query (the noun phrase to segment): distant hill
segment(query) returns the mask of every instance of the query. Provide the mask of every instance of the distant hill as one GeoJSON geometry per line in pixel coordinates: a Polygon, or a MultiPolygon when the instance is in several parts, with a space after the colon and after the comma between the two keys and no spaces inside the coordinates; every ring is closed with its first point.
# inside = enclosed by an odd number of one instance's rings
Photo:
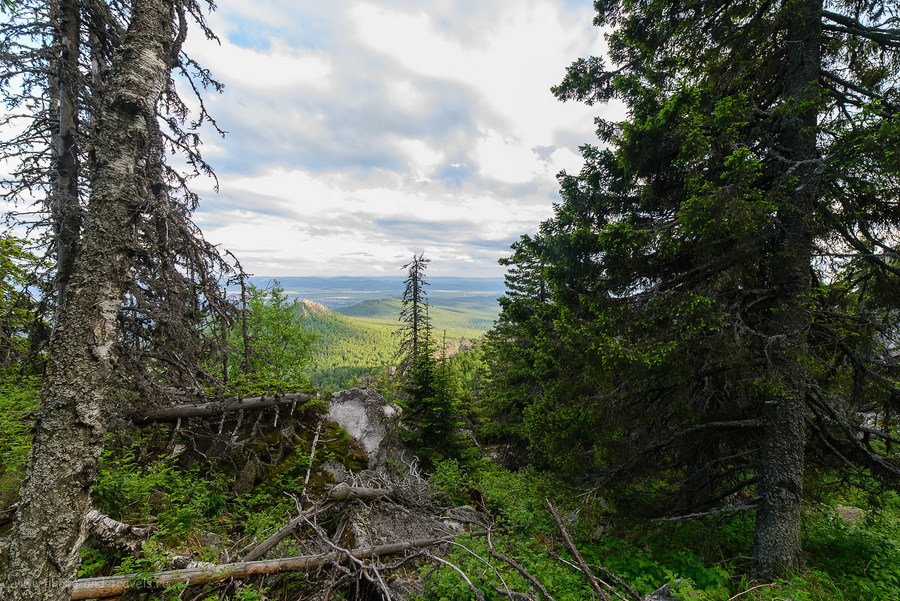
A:
{"type": "MultiPolygon", "coordinates": [[[[340,309],[363,301],[402,297],[404,276],[399,274],[395,276],[371,277],[301,277],[291,276],[277,277],[253,276],[248,280],[259,287],[268,287],[275,278],[281,283],[287,295],[292,298],[309,299],[333,309],[340,309]]],[[[427,295],[432,305],[449,308],[482,309],[490,311],[497,306],[497,300],[504,292],[503,278],[428,277],[427,295]]]]}
{"type": "MultiPolygon", "coordinates": [[[[307,329],[319,335],[319,342],[315,351],[316,365],[309,375],[314,386],[336,390],[348,387],[354,378],[366,375],[392,365],[398,346],[398,338],[394,333],[399,329],[400,299],[383,298],[363,301],[334,311],[323,304],[306,299],[301,302],[307,329]]],[[[445,331],[450,355],[459,348],[461,340],[472,340],[484,334],[492,325],[498,310],[475,303],[475,307],[458,306],[454,307],[431,306],[430,310],[435,336],[440,341],[445,331]]]]}
{"type": "MultiPolygon", "coordinates": [[[[493,326],[493,322],[499,314],[499,308],[476,306],[472,307],[458,306],[450,307],[431,305],[428,310],[435,330],[435,336],[439,338],[445,329],[449,338],[468,337],[478,337],[493,326]]],[[[378,323],[396,328],[400,327],[399,318],[402,307],[400,299],[389,298],[365,301],[337,310],[341,314],[371,323],[378,323]]]]}
{"type": "Polygon", "coordinates": [[[397,339],[392,334],[393,329],[380,324],[367,323],[335,312],[320,304],[305,300],[301,302],[307,330],[318,335],[319,339],[314,352],[315,364],[310,373],[311,382],[317,387],[338,390],[347,387],[354,378],[366,375],[391,365],[397,348],[397,339]]]}

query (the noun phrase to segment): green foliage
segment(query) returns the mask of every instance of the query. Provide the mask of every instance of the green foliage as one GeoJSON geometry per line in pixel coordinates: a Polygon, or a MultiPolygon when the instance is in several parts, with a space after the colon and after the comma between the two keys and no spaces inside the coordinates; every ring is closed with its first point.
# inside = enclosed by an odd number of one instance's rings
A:
{"type": "MultiPolygon", "coordinates": [[[[549,496],[557,503],[584,559],[590,564],[605,566],[643,595],[669,582],[673,598],[694,601],[728,601],[734,598],[767,601],[790,598],[799,601],[856,601],[900,598],[897,573],[900,562],[900,496],[890,493],[879,511],[865,511],[849,520],[830,507],[805,513],[806,568],[769,584],[750,580],[746,574],[751,547],[752,516],[740,516],[724,523],[714,520],[704,522],[637,526],[628,522],[610,522],[611,513],[590,513],[591,508],[575,501],[577,491],[555,477],[529,469],[511,472],[485,461],[462,466],[454,460],[437,463],[430,481],[457,505],[477,497],[496,522],[492,539],[496,548],[519,563],[542,582],[556,599],[585,599],[591,595],[580,572],[549,555],[550,549],[572,562],[542,501],[549,496]]],[[[529,591],[529,585],[505,563],[491,556],[484,537],[461,537],[448,560],[465,571],[490,600],[505,598],[490,587],[529,591]]],[[[424,599],[471,599],[471,592],[456,572],[447,567],[421,571],[428,591],[424,599]]]]}
{"type": "MultiPolygon", "coordinates": [[[[399,318],[401,323],[397,356],[399,388],[398,402],[404,408],[402,437],[406,443],[413,447],[427,470],[443,458],[462,456],[470,445],[461,434],[461,413],[451,380],[450,366],[444,350],[437,358],[438,347],[434,338],[426,287],[425,270],[430,259],[414,255],[413,260],[403,267],[408,270],[399,318]]],[[[446,334],[441,349],[446,349],[446,334]]]]}
{"type": "Polygon", "coordinates": [[[809,516],[804,524],[808,562],[811,568],[830,575],[843,591],[843,598],[848,600],[881,599],[900,598],[900,518],[900,504],[896,493],[890,493],[888,506],[884,512],[862,512],[856,517],[848,518],[842,515],[839,509],[823,508],[809,516]]]}
{"type": "MultiPolygon", "coordinates": [[[[882,37],[887,31],[880,4],[830,3],[828,12],[817,2],[715,1],[696,3],[596,1],[596,26],[608,26],[609,57],[576,60],[554,92],[559,99],[592,102],[623,101],[628,119],[617,123],[598,121],[599,145],[581,147],[585,165],[578,174],[559,174],[561,202],[535,235],[523,236],[512,248],[501,316],[487,344],[489,383],[482,434],[512,447],[540,467],[595,481],[615,510],[645,516],[690,514],[778,494],[767,486],[801,489],[803,469],[812,471],[805,494],[831,475],[868,488],[900,486],[893,421],[867,427],[871,414],[895,415],[900,370],[893,360],[900,323],[897,308],[897,185],[900,157],[888,140],[900,137],[898,112],[883,100],[899,95],[897,50],[882,37]],[[803,52],[785,51],[803,39],[803,52]]],[[[800,506],[764,514],[772,505],[763,503],[758,531],[757,554],[779,546],[780,558],[757,556],[758,575],[768,577],[798,556],[800,540],[782,536],[800,529],[774,526],[796,520],[800,506]]]]}
{"type": "Polygon", "coordinates": [[[398,342],[394,335],[395,325],[386,325],[361,321],[324,308],[312,308],[306,307],[304,321],[309,331],[317,336],[317,343],[314,348],[314,364],[310,371],[310,380],[316,387],[336,390],[347,389],[354,379],[365,376],[392,365],[398,342]]]}
{"type": "Polygon", "coordinates": [[[12,376],[18,373],[40,373],[39,362],[40,345],[49,335],[49,328],[39,314],[39,303],[32,295],[38,287],[35,283],[35,273],[46,267],[41,260],[28,251],[25,242],[16,238],[0,234],[0,377],[12,376]]]}
{"type": "Polygon", "coordinates": [[[310,384],[306,373],[313,362],[313,349],[316,337],[305,329],[298,300],[289,300],[280,284],[276,280],[269,289],[260,289],[250,284],[248,291],[246,320],[247,336],[245,341],[242,320],[237,320],[228,331],[228,342],[233,351],[229,357],[229,383],[244,393],[262,393],[278,390],[286,391],[301,388],[310,384]]]}
{"type": "MultiPolygon", "coordinates": [[[[97,479],[92,491],[94,506],[114,519],[130,523],[156,522],[152,541],[156,544],[182,546],[190,534],[203,527],[214,530],[217,518],[225,512],[231,500],[229,475],[221,471],[210,472],[208,465],[196,464],[188,470],[178,468],[178,458],[166,455],[163,441],[142,435],[130,443],[122,444],[111,437],[102,457],[97,479]]],[[[129,571],[122,567],[121,573],[129,571]]]]}
{"type": "Polygon", "coordinates": [[[0,380],[0,508],[16,498],[19,484],[24,475],[25,467],[31,447],[30,416],[37,408],[39,401],[40,379],[35,377],[19,378],[8,378],[0,380]]]}
{"type": "MultiPolygon", "coordinates": [[[[310,381],[315,387],[339,390],[351,387],[355,381],[390,368],[394,364],[399,344],[396,334],[399,313],[401,308],[400,299],[382,299],[363,302],[334,311],[319,305],[304,305],[304,322],[307,329],[318,337],[314,350],[314,364],[310,371],[310,381]]],[[[471,308],[459,304],[446,307],[429,306],[429,313],[435,328],[446,331],[450,340],[474,339],[484,334],[492,322],[494,315],[480,306],[471,308]]]]}
{"type": "MultiPolygon", "coordinates": [[[[453,338],[465,337],[472,338],[479,336],[492,327],[496,314],[481,305],[469,306],[461,302],[451,305],[434,305],[429,298],[429,315],[436,329],[447,331],[448,337],[453,338]]],[[[402,307],[402,299],[387,298],[383,299],[364,301],[338,310],[337,312],[364,323],[386,325],[396,329],[399,314],[402,307]]]]}

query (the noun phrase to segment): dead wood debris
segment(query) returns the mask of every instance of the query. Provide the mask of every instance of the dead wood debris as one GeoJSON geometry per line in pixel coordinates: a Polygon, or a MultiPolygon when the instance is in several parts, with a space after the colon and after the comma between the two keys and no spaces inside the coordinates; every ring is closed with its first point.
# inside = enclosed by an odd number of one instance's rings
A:
{"type": "Polygon", "coordinates": [[[259,575],[271,575],[294,571],[309,571],[329,565],[340,565],[351,559],[357,561],[387,555],[393,555],[411,550],[430,547],[447,542],[446,538],[397,542],[393,544],[349,551],[345,549],[328,553],[284,558],[264,561],[242,562],[216,565],[210,568],[194,568],[165,571],[147,575],[136,574],[80,579],[75,582],[71,599],[74,601],[119,596],[126,592],[133,583],[140,582],[145,589],[148,582],[159,588],[181,583],[192,585],[206,584],[259,575]]]}
{"type": "MultiPolygon", "coordinates": [[[[487,585],[497,594],[513,601],[556,601],[545,586],[521,564],[499,551],[491,539],[491,530],[469,533],[477,536],[486,535],[490,557],[514,569],[530,584],[529,592],[512,590],[494,564],[453,539],[456,533],[448,532],[445,536],[405,540],[354,548],[343,541],[343,535],[353,518],[348,505],[365,506],[365,502],[397,503],[396,490],[352,485],[344,483],[336,486],[318,502],[305,510],[237,562],[214,565],[209,564],[139,576],[134,574],[76,580],[71,599],[76,600],[116,597],[125,594],[137,583],[148,591],[182,583],[190,586],[231,583],[251,577],[267,576],[302,571],[314,576],[320,587],[327,587],[323,600],[336,590],[358,590],[366,583],[368,594],[364,598],[381,598],[387,601],[401,601],[407,597],[387,584],[386,574],[399,570],[414,560],[429,561],[450,568],[462,578],[476,600],[483,601],[484,594],[463,569],[446,558],[446,551],[431,551],[438,548],[460,547],[488,566],[504,586],[487,585]],[[302,526],[314,534],[319,552],[311,554],[262,561],[256,560],[302,526]],[[344,506],[342,523],[331,537],[316,519],[339,506],[344,506]],[[404,556],[393,563],[380,563],[381,558],[400,554],[404,556]]],[[[629,601],[620,591],[638,601],[642,597],[620,578],[602,566],[587,564],[578,551],[556,508],[547,500],[547,507],[575,564],[548,549],[549,554],[582,573],[596,595],[602,600],[611,600],[613,595],[623,601],[629,601]],[[616,585],[608,584],[595,575],[595,570],[616,585]]]]}

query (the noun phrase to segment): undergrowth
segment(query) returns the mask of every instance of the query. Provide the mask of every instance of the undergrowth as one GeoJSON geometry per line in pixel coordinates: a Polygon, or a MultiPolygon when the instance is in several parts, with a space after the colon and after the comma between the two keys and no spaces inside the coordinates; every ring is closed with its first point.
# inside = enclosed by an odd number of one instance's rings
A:
{"type": "MultiPolygon", "coordinates": [[[[839,502],[807,509],[803,523],[805,569],[773,583],[760,583],[749,580],[753,534],[753,514],[743,514],[727,522],[699,522],[676,524],[626,522],[603,509],[601,502],[576,495],[573,488],[553,477],[527,468],[513,473],[486,461],[464,468],[452,460],[437,465],[431,481],[456,503],[478,501],[495,519],[491,540],[495,549],[517,561],[539,580],[558,601],[570,601],[593,598],[587,582],[577,569],[543,502],[548,497],[563,511],[566,528],[575,536],[580,553],[589,564],[605,566],[643,596],[667,583],[672,583],[671,596],[687,601],[784,601],[900,601],[900,496],[891,492],[879,498],[875,508],[853,499],[862,508],[850,519],[835,509],[839,502]]],[[[462,570],[490,601],[507,598],[505,590],[529,591],[530,585],[517,571],[492,556],[485,537],[462,537],[447,560],[462,570]]],[[[473,593],[455,570],[447,566],[423,568],[421,575],[428,591],[422,600],[461,601],[473,598],[473,593]]]]}
{"type": "MultiPolygon", "coordinates": [[[[725,523],[651,524],[626,521],[608,511],[600,499],[582,495],[567,482],[536,469],[506,470],[487,458],[463,464],[452,459],[436,464],[430,480],[449,505],[472,505],[492,516],[491,539],[494,548],[518,562],[540,581],[558,601],[590,600],[592,593],[559,534],[544,502],[548,498],[558,507],[586,562],[608,568],[643,596],[666,583],[675,583],[674,598],[695,601],[872,601],[900,601],[900,495],[890,491],[874,497],[843,490],[805,509],[803,521],[804,569],[772,584],[755,582],[748,579],[753,533],[753,514],[743,514],[725,523]]],[[[302,430],[297,446],[281,460],[277,468],[244,495],[233,492],[234,471],[200,459],[185,466],[170,445],[169,432],[163,429],[109,441],[93,491],[95,506],[117,520],[154,527],[152,534],[138,558],[85,547],[80,577],[128,573],[147,574],[163,568],[173,552],[188,554],[199,560],[217,563],[233,559],[296,515],[294,496],[300,495],[309,465],[312,431],[302,430]]],[[[0,388],[0,502],[11,503],[23,471],[30,444],[29,429],[38,398],[38,380],[0,388]]],[[[446,560],[463,570],[489,601],[507,598],[500,590],[528,591],[531,585],[513,568],[492,556],[485,536],[462,536],[456,542],[446,560]]],[[[424,601],[460,601],[474,598],[467,584],[452,567],[429,564],[414,569],[425,588],[424,601]]],[[[339,461],[358,470],[361,461],[346,434],[330,425],[322,432],[308,488],[322,489],[328,483],[318,468],[323,461],[339,461]]],[[[277,590],[267,590],[262,582],[228,592],[227,598],[253,601],[294,598],[306,583],[306,575],[296,574],[283,578],[277,590]]],[[[183,591],[176,588],[158,594],[158,599],[177,599],[183,591]]],[[[220,598],[212,591],[200,600],[220,598]]],[[[285,552],[296,551],[286,542],[285,552]]]]}
{"type": "Polygon", "coordinates": [[[39,400],[40,379],[36,377],[16,379],[0,379],[0,508],[14,500],[18,495],[18,486],[24,474],[24,470],[31,447],[31,415],[37,407],[39,400]]]}

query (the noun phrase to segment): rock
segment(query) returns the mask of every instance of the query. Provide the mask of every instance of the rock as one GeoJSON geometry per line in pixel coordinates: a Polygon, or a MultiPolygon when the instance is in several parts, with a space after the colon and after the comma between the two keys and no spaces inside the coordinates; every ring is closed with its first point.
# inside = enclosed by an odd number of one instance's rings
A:
{"type": "Polygon", "coordinates": [[[397,427],[401,413],[400,407],[386,401],[374,388],[354,388],[333,394],[329,400],[329,409],[326,419],[336,423],[358,442],[368,457],[368,468],[373,470],[383,465],[393,451],[398,448],[397,427]]]}
{"type": "Polygon", "coordinates": [[[329,473],[333,476],[335,484],[343,483],[347,482],[351,472],[342,464],[332,461],[326,461],[319,467],[324,471],[329,473]]]}
{"type": "Polygon", "coordinates": [[[246,462],[237,475],[232,486],[233,491],[238,495],[242,495],[251,491],[259,475],[261,463],[255,454],[250,453],[247,458],[246,462]]]}
{"type": "Polygon", "coordinates": [[[840,516],[846,521],[850,523],[855,523],[860,521],[869,513],[859,507],[848,506],[837,504],[835,508],[840,516]]]}
{"type": "Polygon", "coordinates": [[[642,601],[679,601],[676,597],[671,596],[673,585],[676,586],[682,582],[681,580],[676,580],[672,583],[668,583],[656,590],[644,596],[642,601]]]}
{"type": "Polygon", "coordinates": [[[488,527],[488,521],[484,515],[470,506],[460,506],[448,510],[442,518],[442,523],[454,532],[469,532],[475,525],[480,529],[488,527]]]}

